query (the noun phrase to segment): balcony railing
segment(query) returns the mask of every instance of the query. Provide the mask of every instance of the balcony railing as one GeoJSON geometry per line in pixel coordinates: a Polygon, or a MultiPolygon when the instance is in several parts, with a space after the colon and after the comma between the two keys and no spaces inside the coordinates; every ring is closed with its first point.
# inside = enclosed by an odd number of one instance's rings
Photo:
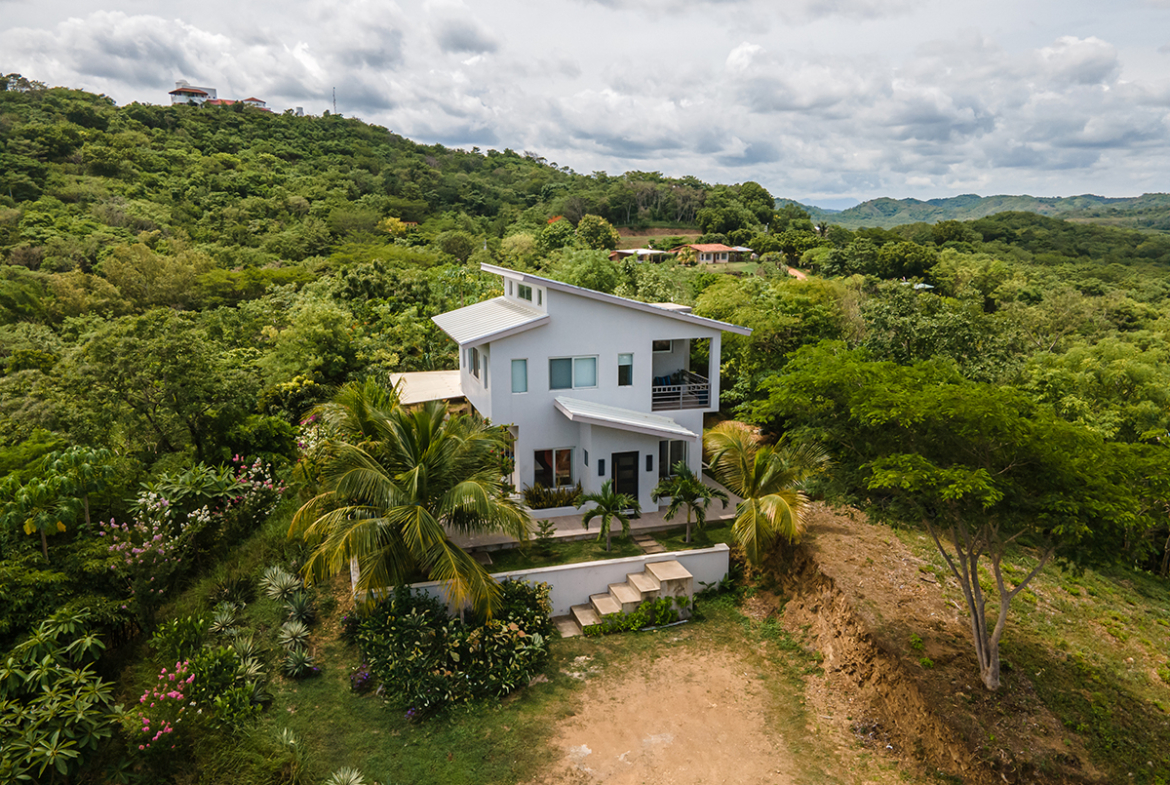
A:
{"type": "Polygon", "coordinates": [[[678,380],[677,384],[652,386],[652,411],[706,408],[710,407],[710,384],[708,379],[688,371],[681,371],[673,376],[678,380]]]}

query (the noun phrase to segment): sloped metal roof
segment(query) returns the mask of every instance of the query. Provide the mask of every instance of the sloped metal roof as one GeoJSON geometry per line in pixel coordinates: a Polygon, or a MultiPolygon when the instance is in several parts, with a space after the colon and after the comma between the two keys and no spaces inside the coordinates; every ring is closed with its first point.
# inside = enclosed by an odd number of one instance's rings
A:
{"type": "Polygon", "coordinates": [[[401,384],[399,401],[404,405],[463,397],[459,370],[449,371],[411,372],[390,374],[391,383],[396,387],[401,384]]]}
{"type": "Polygon", "coordinates": [[[699,436],[669,417],[620,408],[603,404],[564,397],[556,397],[555,407],[572,422],[580,422],[660,437],[696,441],[699,436]]]}
{"type": "Polygon", "coordinates": [[[596,291],[531,274],[517,271],[491,264],[483,263],[480,269],[522,283],[535,283],[553,291],[563,292],[654,314],[705,327],[746,336],[753,332],[749,328],[674,310],[669,310],[658,305],[650,304],[596,291]]]}
{"type": "Polygon", "coordinates": [[[548,314],[500,297],[495,298],[432,317],[433,321],[447,334],[461,346],[476,345],[522,332],[546,324],[549,320],[548,314]]]}

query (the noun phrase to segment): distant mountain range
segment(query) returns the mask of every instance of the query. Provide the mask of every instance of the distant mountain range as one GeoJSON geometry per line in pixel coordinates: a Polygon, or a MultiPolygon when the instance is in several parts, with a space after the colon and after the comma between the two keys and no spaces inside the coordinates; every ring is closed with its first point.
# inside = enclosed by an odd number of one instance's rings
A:
{"type": "Polygon", "coordinates": [[[1067,219],[1164,232],[1170,232],[1170,193],[1156,193],[1133,197],[1108,198],[1089,194],[1069,197],[1044,197],[1001,195],[984,197],[974,194],[928,200],[877,198],[841,211],[820,208],[785,199],[778,199],[777,204],[796,203],[808,212],[814,221],[840,225],[852,229],[863,227],[890,228],[899,225],[918,222],[933,223],[945,220],[971,220],[1006,211],[1023,211],[1067,219]]]}

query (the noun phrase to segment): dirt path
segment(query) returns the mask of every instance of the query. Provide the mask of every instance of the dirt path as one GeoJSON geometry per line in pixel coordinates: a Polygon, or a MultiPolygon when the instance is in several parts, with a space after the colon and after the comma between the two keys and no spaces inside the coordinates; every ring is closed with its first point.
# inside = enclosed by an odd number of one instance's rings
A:
{"type": "Polygon", "coordinates": [[[656,660],[649,672],[629,673],[597,681],[579,713],[560,724],[552,744],[564,757],[545,782],[603,782],[612,785],[708,785],[720,783],[788,785],[795,782],[796,767],[779,734],[768,733],[766,690],[749,666],[729,651],[713,655],[669,654],[656,660]]]}

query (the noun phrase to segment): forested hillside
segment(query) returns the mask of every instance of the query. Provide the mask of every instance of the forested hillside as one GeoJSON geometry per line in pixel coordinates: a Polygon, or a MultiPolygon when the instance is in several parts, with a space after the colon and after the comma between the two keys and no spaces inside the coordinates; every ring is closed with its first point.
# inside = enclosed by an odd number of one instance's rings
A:
{"type": "MultiPolygon", "coordinates": [[[[487,261],[642,300],[688,303],[696,313],[752,327],[751,337],[725,337],[721,373],[727,413],[757,423],[770,438],[785,433],[814,438],[834,454],[834,467],[813,490],[905,524],[933,520],[974,525],[992,554],[1012,537],[1045,558],[1166,574],[1170,569],[1170,236],[1017,212],[855,231],[814,221],[753,182],[725,186],[649,173],[580,175],[528,153],[450,149],[416,144],[380,128],[339,116],[297,117],[242,108],[115,106],[106,98],[7,77],[0,98],[0,647],[25,654],[93,632],[116,649],[168,623],[172,598],[231,555],[254,586],[265,557],[302,558],[293,544],[249,556],[232,550],[259,529],[283,497],[312,486],[314,426],[301,418],[343,384],[398,372],[456,367],[455,346],[430,322],[433,315],[498,294],[498,278],[478,272],[487,261]],[[727,273],[679,261],[656,265],[610,262],[617,224],[696,229],[708,240],[753,244],[762,259],[727,273]],[[807,281],[788,276],[786,264],[809,271],[807,281]]],[[[60,724],[90,729],[68,756],[33,751],[0,761],[0,773],[52,765],[63,781],[96,760],[142,763],[109,713],[114,694],[107,681],[103,698],[60,724]]],[[[227,743],[252,714],[225,711],[207,738],[227,743]]],[[[1148,751],[1118,743],[1101,753],[1105,769],[1148,751]]],[[[101,662],[99,646],[69,648],[71,663],[101,662]]],[[[1170,706],[1170,686],[1156,678],[1144,687],[1170,706]]],[[[237,595],[216,583],[215,601],[237,595]]],[[[1151,642],[1150,661],[1166,659],[1151,642]]]]}
{"type": "Polygon", "coordinates": [[[885,228],[916,222],[933,223],[946,220],[974,220],[1007,211],[1030,212],[1046,216],[1162,232],[1170,231],[1170,194],[1158,193],[1132,197],[1102,197],[1090,194],[1068,197],[1044,197],[1000,195],[984,197],[972,194],[926,200],[881,198],[870,200],[842,211],[829,211],[802,205],[816,222],[834,223],[853,229],[867,226],[885,228]]]}

